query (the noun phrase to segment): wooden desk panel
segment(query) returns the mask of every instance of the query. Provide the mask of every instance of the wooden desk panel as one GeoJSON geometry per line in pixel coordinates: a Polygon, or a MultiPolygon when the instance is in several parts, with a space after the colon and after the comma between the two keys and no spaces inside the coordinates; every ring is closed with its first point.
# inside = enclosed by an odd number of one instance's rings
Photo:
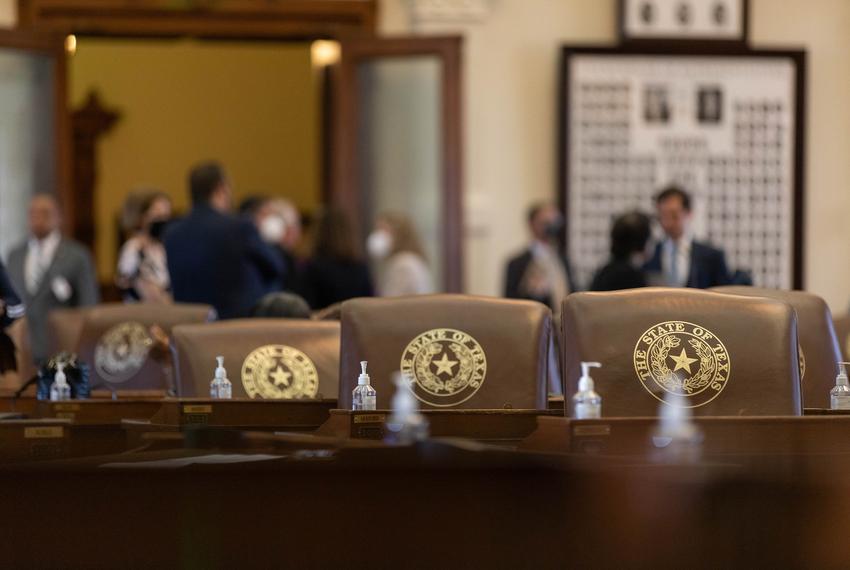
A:
{"type": "Polygon", "coordinates": [[[330,412],[336,405],[336,400],[303,400],[281,401],[245,399],[223,400],[193,398],[191,399],[166,399],[161,402],[159,408],[150,418],[151,424],[176,428],[191,426],[201,426],[248,430],[306,431],[315,430],[327,420],[330,412]]]}
{"type": "Polygon", "coordinates": [[[36,401],[30,417],[37,418],[54,418],[71,420],[76,425],[119,425],[122,420],[129,419],[148,420],[162,407],[162,400],[73,400],[60,402],[36,401]]]}
{"type": "MultiPolygon", "coordinates": [[[[704,456],[742,454],[850,454],[850,416],[841,416],[771,417],[709,417],[695,418],[694,422],[703,433],[701,449],[704,456]]],[[[658,418],[610,418],[595,420],[577,420],[565,418],[540,417],[535,431],[520,444],[519,449],[534,452],[645,457],[656,449],[653,443],[653,436],[658,425],[658,418]]]]}
{"type": "MultiPolygon", "coordinates": [[[[558,417],[561,413],[556,410],[422,410],[421,413],[429,420],[431,437],[446,437],[465,438],[493,443],[514,444],[525,438],[536,429],[538,416],[558,417]]],[[[370,411],[366,412],[336,409],[331,411],[329,420],[316,431],[316,435],[346,438],[382,440],[385,436],[384,424],[391,413],[387,410],[370,411]]]]}

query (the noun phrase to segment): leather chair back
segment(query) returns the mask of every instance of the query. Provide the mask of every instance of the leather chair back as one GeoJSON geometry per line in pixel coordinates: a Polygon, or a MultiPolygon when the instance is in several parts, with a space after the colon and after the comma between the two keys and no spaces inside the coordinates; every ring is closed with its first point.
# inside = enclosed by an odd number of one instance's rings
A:
{"type": "Polygon", "coordinates": [[[392,381],[394,374],[401,370],[422,407],[428,409],[545,409],[547,404],[547,354],[551,332],[551,311],[541,303],[460,295],[429,295],[393,298],[347,300],[342,306],[342,335],[339,408],[351,409],[352,393],[360,373],[360,360],[368,361],[371,381],[377,392],[378,409],[388,409],[396,388],[392,381]]]}
{"type": "Polygon", "coordinates": [[[792,306],[796,312],[800,347],[799,351],[803,405],[808,408],[830,408],[830,391],[834,385],[838,370],[837,363],[842,360],[840,347],[829,307],[821,297],[807,292],[769,289],[739,286],[714,287],[717,292],[740,295],[770,298],[784,302],[792,306]]]}
{"type": "Polygon", "coordinates": [[[834,318],[833,322],[843,360],[846,361],[850,358],[850,314],[844,314],[834,318]]]}
{"type": "Polygon", "coordinates": [[[690,407],[696,415],[800,415],[802,411],[797,349],[798,342],[795,312],[788,304],[767,298],[746,297],[689,289],[650,288],[606,293],[574,293],[564,301],[562,318],[566,395],[565,414],[572,415],[571,396],[576,392],[582,361],[600,361],[602,368],[591,371],[602,399],[602,416],[656,416],[667,393],[680,395],[679,405],[690,407]]]}
{"type": "Polygon", "coordinates": [[[81,308],[65,308],[52,310],[48,315],[49,328],[48,333],[48,353],[51,357],[63,351],[74,352],[78,348],[80,337],[85,319],[90,307],[81,308]]]}
{"type": "Polygon", "coordinates": [[[172,335],[172,348],[176,353],[178,394],[184,397],[207,397],[217,364],[215,356],[222,356],[232,385],[234,398],[291,399],[335,399],[338,391],[340,328],[339,322],[323,322],[295,319],[244,319],[205,324],[180,325],[174,328],[172,335]]]}
{"type": "Polygon", "coordinates": [[[118,391],[169,391],[173,389],[170,355],[167,350],[159,350],[149,328],[157,324],[167,336],[177,324],[207,322],[215,317],[215,310],[208,305],[194,304],[140,304],[103,304],[88,308],[85,315],[76,352],[81,360],[90,365],[92,389],[105,388],[118,391]]]}

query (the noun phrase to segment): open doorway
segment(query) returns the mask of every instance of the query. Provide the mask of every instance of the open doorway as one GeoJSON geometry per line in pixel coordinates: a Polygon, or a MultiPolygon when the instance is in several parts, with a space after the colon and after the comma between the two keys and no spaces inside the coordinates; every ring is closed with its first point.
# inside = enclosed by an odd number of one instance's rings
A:
{"type": "MultiPolygon", "coordinates": [[[[327,202],[344,207],[357,222],[361,240],[383,207],[409,209],[405,213],[419,222],[438,274],[437,291],[462,292],[462,184],[461,43],[459,38],[375,38],[376,4],[375,0],[316,0],[275,3],[222,0],[214,4],[189,2],[178,8],[158,0],[100,0],[96,5],[86,0],[19,0],[20,36],[51,34],[61,40],[74,36],[78,53],[75,61],[57,63],[57,93],[66,88],[64,69],[70,67],[72,93],[57,97],[56,117],[59,127],[70,122],[69,103],[82,106],[87,129],[102,135],[103,143],[81,144],[79,132],[75,133],[73,162],[68,128],[56,130],[57,168],[62,182],[56,185],[68,199],[68,233],[95,247],[102,279],[113,266],[116,241],[115,205],[136,183],[160,186],[174,197],[178,210],[186,205],[184,174],[189,165],[173,159],[168,167],[141,157],[131,144],[120,147],[120,133],[132,125],[127,108],[139,116],[145,97],[175,105],[187,72],[157,92],[155,85],[123,87],[123,102],[104,92],[89,106],[96,80],[82,81],[86,51],[124,46],[212,51],[238,46],[247,51],[300,51],[302,71],[312,42],[331,39],[340,42],[340,62],[317,73],[313,71],[305,91],[313,90],[305,115],[313,117],[314,133],[303,132],[295,156],[301,157],[298,168],[312,171],[290,195],[305,212],[327,202]],[[99,161],[114,161],[110,171],[101,172],[99,161]],[[418,95],[418,104],[411,107],[408,92],[418,95]],[[161,182],[147,172],[163,171],[161,182]],[[97,152],[106,157],[88,160],[97,152]]],[[[270,170],[262,177],[242,177],[241,168],[225,155],[213,156],[216,147],[201,155],[200,147],[231,138],[225,134],[206,138],[193,147],[198,158],[218,158],[230,167],[241,195],[250,193],[279,194],[292,181],[276,179],[287,167],[262,142],[244,143],[256,134],[260,141],[277,137],[266,122],[231,147],[235,161],[262,161],[270,170]]],[[[112,58],[99,64],[115,66],[113,83],[138,71],[128,58],[112,58]]],[[[177,136],[160,133],[152,137],[174,152],[186,152],[191,145],[177,136]]],[[[248,91],[221,73],[215,88],[238,95],[248,91]]],[[[246,97],[227,99],[236,114],[256,111],[246,97]]],[[[212,126],[196,117],[188,125],[194,134],[209,132],[212,126]]],[[[272,91],[284,105],[288,98],[263,83],[250,89],[272,91]]],[[[146,127],[161,123],[161,116],[149,120],[146,127]]],[[[217,68],[214,61],[207,75],[215,76],[217,68]]],[[[227,120],[218,109],[213,120],[227,120]]],[[[122,88],[110,82],[110,89],[118,94],[122,88]]],[[[283,80],[278,89],[294,89],[283,80]]],[[[197,117],[203,104],[189,114],[197,117]]]]}
{"type": "MultiPolygon", "coordinates": [[[[233,180],[236,204],[255,196],[287,198],[308,218],[321,204],[321,72],[312,66],[310,42],[263,42],[174,39],[78,37],[68,65],[69,105],[74,112],[96,103],[110,120],[109,128],[97,136],[95,156],[96,181],[93,190],[94,247],[100,281],[107,284],[113,277],[120,236],[120,215],[123,202],[131,192],[143,189],[160,190],[170,197],[178,215],[189,208],[186,174],[191,165],[213,158],[224,164],[233,180]]],[[[77,147],[75,160],[85,159],[77,147]]]]}

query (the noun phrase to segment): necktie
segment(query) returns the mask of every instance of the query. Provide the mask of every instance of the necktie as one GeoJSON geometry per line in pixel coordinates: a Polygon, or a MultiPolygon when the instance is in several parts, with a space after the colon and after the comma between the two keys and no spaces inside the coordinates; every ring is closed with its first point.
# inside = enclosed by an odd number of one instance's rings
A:
{"type": "Polygon", "coordinates": [[[668,286],[675,287],[679,286],[678,271],[678,244],[673,241],[671,249],[671,255],[669,269],[668,282],[668,286]]]}
{"type": "Polygon", "coordinates": [[[39,240],[34,252],[34,259],[30,266],[30,273],[28,281],[28,289],[31,294],[35,294],[39,287],[44,274],[44,244],[39,240]]]}

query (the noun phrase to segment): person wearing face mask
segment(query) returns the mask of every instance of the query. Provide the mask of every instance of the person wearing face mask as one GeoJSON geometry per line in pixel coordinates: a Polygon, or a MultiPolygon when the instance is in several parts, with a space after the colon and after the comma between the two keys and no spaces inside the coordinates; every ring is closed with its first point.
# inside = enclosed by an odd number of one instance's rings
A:
{"type": "Polygon", "coordinates": [[[377,293],[381,296],[395,296],[428,294],[434,292],[432,276],[426,260],[425,254],[411,220],[405,214],[389,212],[378,216],[374,229],[367,239],[367,249],[370,256],[378,265],[377,293]]]}
{"type": "Polygon", "coordinates": [[[283,276],[277,281],[270,285],[270,291],[299,291],[300,261],[296,258],[295,251],[301,239],[301,224],[300,215],[290,201],[280,198],[255,197],[246,198],[239,207],[240,214],[252,220],[256,226],[261,237],[274,251],[279,256],[284,269],[283,276]]]}
{"type": "Polygon", "coordinates": [[[649,217],[639,212],[632,212],[619,216],[614,222],[611,232],[611,257],[608,263],[598,270],[593,279],[590,291],[609,291],[643,287],[647,287],[647,280],[642,268],[647,258],[647,244],[652,231],[649,217]]]}
{"type": "Polygon", "coordinates": [[[555,315],[559,315],[561,302],[570,292],[574,290],[567,261],[561,252],[558,243],[564,229],[563,219],[557,208],[548,202],[534,205],[528,210],[527,219],[532,241],[525,251],[507,262],[504,296],[510,298],[535,300],[547,305],[552,309],[555,315]]]}
{"type": "Polygon", "coordinates": [[[117,266],[116,283],[123,294],[125,302],[144,302],[171,303],[170,283],[165,250],[162,241],[163,232],[172,215],[172,205],[170,197],[161,191],[135,191],[125,201],[123,215],[123,224],[126,231],[131,234],[121,249],[117,266]]]}
{"type": "Polygon", "coordinates": [[[164,240],[174,300],[178,302],[210,304],[215,308],[220,318],[226,319],[246,317],[259,300],[270,291],[269,284],[281,279],[283,268],[279,258],[262,239],[253,221],[231,215],[233,192],[229,176],[218,162],[205,162],[192,167],[188,179],[189,192],[193,205],[189,215],[168,227],[164,240]]]}

